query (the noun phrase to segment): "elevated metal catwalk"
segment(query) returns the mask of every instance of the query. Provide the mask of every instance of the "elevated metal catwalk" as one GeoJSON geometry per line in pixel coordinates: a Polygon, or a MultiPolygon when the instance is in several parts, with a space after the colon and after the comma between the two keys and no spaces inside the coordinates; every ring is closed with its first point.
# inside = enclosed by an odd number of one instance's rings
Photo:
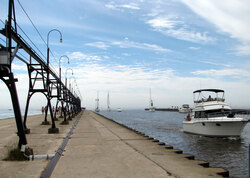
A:
{"type": "MultiPolygon", "coordinates": [[[[6,46],[0,44],[0,78],[7,86],[10,92],[15,116],[19,139],[19,148],[23,145],[27,144],[25,133],[30,132],[26,125],[29,103],[32,95],[38,92],[43,93],[47,99],[47,103],[48,109],[50,113],[52,124],[51,129],[50,127],[49,132],[53,133],[57,133],[59,131],[56,127],[51,105],[51,99],[56,97],[58,101],[67,103],[67,105],[71,105],[74,113],[81,110],[81,100],[73,94],[66,87],[60,79],[48,64],[35,51],[22,37],[17,31],[14,4],[14,0],[9,0],[9,5],[8,20],[7,20],[4,28],[0,30],[1,34],[6,37],[6,46]],[[18,80],[14,78],[11,67],[12,61],[16,57],[27,64],[28,73],[29,79],[29,88],[26,105],[24,118],[24,122],[22,122],[22,117],[19,104],[17,92],[15,84],[18,80]],[[18,50],[23,50],[29,55],[30,59],[29,61],[24,59],[17,55],[18,50]],[[14,23],[14,27],[12,27],[12,22],[14,23]],[[12,42],[15,42],[15,48],[14,46],[12,42]]],[[[47,121],[47,111],[45,117],[45,121],[47,121]]],[[[64,111],[64,119],[66,117],[64,111]]]]}

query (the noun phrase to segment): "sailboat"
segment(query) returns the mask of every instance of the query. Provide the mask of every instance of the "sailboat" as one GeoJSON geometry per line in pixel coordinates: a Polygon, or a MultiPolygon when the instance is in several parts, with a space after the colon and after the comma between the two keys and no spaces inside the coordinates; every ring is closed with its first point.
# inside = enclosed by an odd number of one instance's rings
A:
{"type": "Polygon", "coordinates": [[[109,92],[108,91],[107,98],[107,111],[111,111],[110,104],[109,96],[109,92]]]}
{"type": "Polygon", "coordinates": [[[97,92],[97,98],[95,99],[96,103],[96,105],[95,112],[100,112],[99,105],[99,92],[97,92]]]}
{"type": "Polygon", "coordinates": [[[155,112],[155,107],[153,105],[153,100],[151,98],[151,87],[149,91],[150,95],[150,103],[149,112],[155,112]]]}

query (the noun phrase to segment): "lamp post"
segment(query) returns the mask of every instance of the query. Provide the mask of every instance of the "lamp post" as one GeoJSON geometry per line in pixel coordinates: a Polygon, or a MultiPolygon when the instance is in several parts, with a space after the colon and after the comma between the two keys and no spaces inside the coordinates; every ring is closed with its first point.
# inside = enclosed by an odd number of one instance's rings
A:
{"type": "Polygon", "coordinates": [[[76,83],[73,83],[77,81],[76,80],[74,76],[73,75],[70,77],[69,88],[69,92],[70,92],[72,97],[69,103],[70,103],[71,107],[70,111],[71,109],[70,113],[71,111],[72,115],[73,117],[73,112],[72,108],[75,95],[74,92],[74,84],[76,83]],[[71,78],[74,78],[74,81],[71,82],[71,78]]]}
{"type": "Polygon", "coordinates": [[[76,78],[74,77],[74,85],[72,85],[72,94],[74,94],[74,96],[76,97],[76,87],[79,87],[77,86],[76,78]],[[75,89],[74,88],[75,88],[75,89]],[[73,90],[74,89],[74,90],[73,90]],[[74,92],[74,93],[73,93],[74,92]]]}
{"type": "MultiPolygon", "coordinates": [[[[66,55],[64,55],[60,57],[59,60],[59,75],[60,81],[58,82],[60,82],[58,87],[60,87],[56,90],[58,90],[58,98],[56,106],[56,110],[58,109],[57,106],[58,108],[58,103],[61,99],[61,104],[62,106],[60,114],[60,118],[62,118],[63,103],[62,98],[62,91],[61,93],[62,89],[62,85],[61,74],[61,59],[64,57],[68,59],[68,65],[70,62],[69,57],[66,55]]],[[[56,111],[55,112],[55,119],[56,117],[56,111]]],[[[67,124],[69,123],[64,122],[67,124]]]]}
{"type": "Polygon", "coordinates": [[[72,71],[72,77],[73,75],[73,69],[69,68],[67,68],[65,74],[65,85],[67,89],[67,71],[70,70],[72,71]]]}
{"type": "MultiPolygon", "coordinates": [[[[47,35],[47,67],[49,71],[49,36],[51,32],[55,31],[59,33],[60,35],[60,44],[62,41],[62,34],[59,30],[55,29],[53,29],[49,31],[47,35]]],[[[49,73],[46,75],[48,75],[47,78],[47,82],[49,78],[49,73]]]]}
{"type": "Polygon", "coordinates": [[[76,114],[76,108],[75,110],[76,100],[76,91],[75,93],[77,85],[76,80],[77,79],[74,79],[74,83],[72,85],[72,93],[73,97],[72,108],[72,113],[75,114],[76,114]]]}
{"type": "MultiPolygon", "coordinates": [[[[50,95],[49,86],[50,82],[49,77],[49,37],[50,33],[54,31],[59,33],[60,35],[60,42],[62,42],[62,34],[59,30],[55,29],[53,29],[49,31],[47,35],[47,85],[46,85],[48,92],[47,96],[48,102],[47,109],[50,109],[51,118],[52,122],[52,126],[49,130],[49,133],[58,133],[59,131],[59,129],[55,127],[55,124],[53,116],[53,112],[51,107],[50,98],[51,100],[50,95]]],[[[46,110],[45,119],[44,123],[46,124],[48,122],[46,116],[47,118],[47,112],[46,110]]]]}
{"type": "Polygon", "coordinates": [[[75,81],[75,78],[73,75],[68,79],[70,80],[69,83],[69,91],[72,92],[73,95],[73,86],[74,88],[73,84],[74,80],[72,83],[71,80],[73,77],[75,81]]]}
{"type": "MultiPolygon", "coordinates": [[[[64,55],[60,57],[59,62],[59,73],[60,77],[59,75],[60,79],[60,87],[59,94],[61,97],[61,82],[62,84],[61,79],[61,58],[65,57],[66,58],[68,59],[68,65],[70,62],[69,57],[66,55],[64,55]]],[[[72,72],[73,74],[73,71],[72,72]]]]}
{"type": "MultiPolygon", "coordinates": [[[[72,77],[73,75],[73,69],[69,68],[67,68],[65,72],[65,85],[67,94],[66,95],[66,106],[68,107],[69,98],[67,97],[69,97],[70,89],[67,89],[67,71],[70,70],[72,71],[72,77]]],[[[68,109],[69,118],[67,119],[72,120],[70,114],[69,110],[68,109]]]]}

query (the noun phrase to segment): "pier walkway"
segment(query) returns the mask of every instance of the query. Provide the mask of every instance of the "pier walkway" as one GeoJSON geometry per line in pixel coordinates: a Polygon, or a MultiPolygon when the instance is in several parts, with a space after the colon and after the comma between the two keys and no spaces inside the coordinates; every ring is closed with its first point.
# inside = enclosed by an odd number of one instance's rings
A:
{"type": "MultiPolygon", "coordinates": [[[[206,168],[198,164],[205,164],[205,162],[196,160],[189,160],[185,154],[177,154],[175,149],[166,149],[166,146],[162,145],[147,137],[131,130],[90,111],[84,111],[66,146],[62,155],[56,165],[52,173],[51,177],[84,177],[89,178],[94,177],[123,177],[154,178],[169,177],[203,177],[222,177],[217,173],[222,173],[226,170],[219,168],[206,168]]],[[[35,154],[51,154],[56,151],[69,131],[71,126],[67,125],[61,125],[60,134],[50,134],[40,133],[38,122],[39,118],[34,119],[30,119],[31,125],[31,129],[36,131],[28,135],[30,142],[28,146],[33,147],[35,154]]],[[[5,177],[39,177],[47,165],[49,161],[45,160],[33,160],[35,161],[18,162],[0,161],[0,168],[1,174],[5,177]]],[[[7,143],[1,134],[0,139],[0,144],[7,143]]],[[[1,120],[1,128],[10,127],[10,123],[3,125],[1,120]]],[[[75,122],[74,118],[71,122],[75,122]]],[[[14,119],[12,124],[14,125],[14,119]]]]}
{"type": "Polygon", "coordinates": [[[52,177],[125,177],[123,178],[134,177],[148,178],[157,177],[193,177],[221,177],[216,173],[225,171],[219,168],[205,168],[199,165],[197,165],[203,161],[189,160],[182,154],[175,153],[174,150],[168,149],[151,140],[146,137],[141,135],[89,111],[85,111],[72,136],[68,143],[64,153],[53,172],[52,177]]]}

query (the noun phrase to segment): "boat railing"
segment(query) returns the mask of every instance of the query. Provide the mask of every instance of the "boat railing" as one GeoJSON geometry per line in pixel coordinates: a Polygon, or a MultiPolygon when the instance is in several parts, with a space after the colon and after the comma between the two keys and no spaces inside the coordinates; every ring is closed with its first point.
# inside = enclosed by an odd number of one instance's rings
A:
{"type": "Polygon", "coordinates": [[[202,98],[202,99],[194,101],[194,103],[199,103],[211,101],[219,101],[223,102],[226,100],[223,98],[202,98]]]}

